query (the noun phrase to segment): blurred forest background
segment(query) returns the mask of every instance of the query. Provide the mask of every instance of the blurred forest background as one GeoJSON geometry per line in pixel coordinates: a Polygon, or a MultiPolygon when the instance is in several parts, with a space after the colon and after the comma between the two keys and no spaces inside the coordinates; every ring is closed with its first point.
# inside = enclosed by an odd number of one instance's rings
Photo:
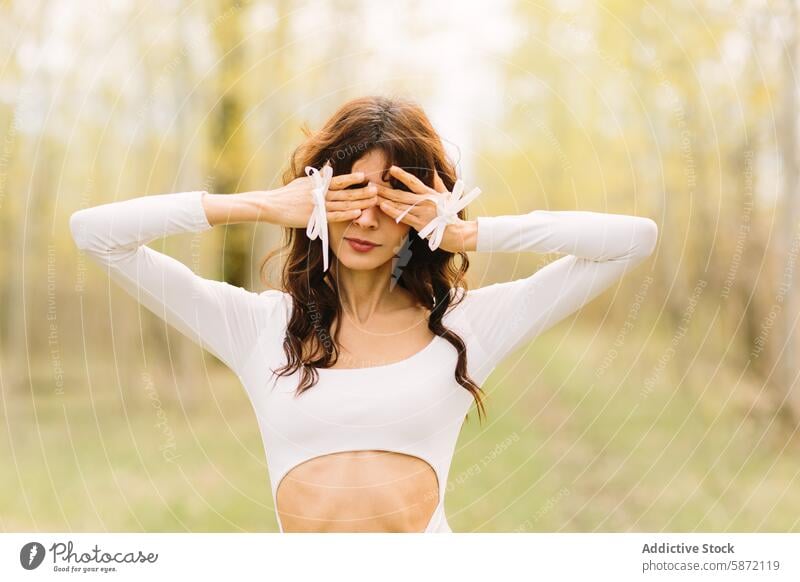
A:
{"type": "MultiPolygon", "coordinates": [[[[253,411],[234,374],[134,301],[74,247],[66,221],[75,209],[141,195],[201,189],[220,193],[275,188],[306,123],[316,129],[344,100],[367,93],[413,97],[426,108],[466,182],[483,190],[470,215],[578,209],[651,216],[660,226],[660,242],[652,258],[576,315],[544,334],[499,367],[487,385],[489,418],[481,427],[472,412],[462,432],[448,485],[447,514],[454,531],[800,531],[800,411],[797,259],[800,248],[798,162],[798,9],[792,0],[595,1],[369,2],[365,0],[92,2],[0,1],[0,406],[4,426],[0,440],[0,529],[4,531],[276,531],[264,454],[253,411]]],[[[277,226],[248,224],[219,227],[199,237],[177,236],[151,243],[205,276],[260,290],[258,260],[280,241],[277,226]]],[[[471,286],[526,276],[554,257],[472,254],[471,286]]]]}

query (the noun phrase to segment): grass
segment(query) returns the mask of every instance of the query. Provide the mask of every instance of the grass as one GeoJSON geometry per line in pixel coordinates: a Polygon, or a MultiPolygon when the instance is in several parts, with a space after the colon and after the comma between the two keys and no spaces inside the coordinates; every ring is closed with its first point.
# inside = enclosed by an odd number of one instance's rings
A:
{"type": "MultiPolygon", "coordinates": [[[[642,338],[629,338],[612,366],[603,367],[609,344],[595,339],[595,328],[550,331],[503,363],[485,386],[489,419],[480,427],[474,407],[461,435],[449,477],[446,505],[448,520],[455,532],[482,531],[589,532],[598,531],[800,531],[800,490],[798,486],[797,437],[752,403],[761,390],[735,373],[684,359],[668,368],[648,394],[641,387],[663,347],[656,345],[637,360],[642,338]]],[[[209,373],[191,393],[191,399],[178,399],[168,376],[154,378],[149,398],[138,379],[118,387],[110,370],[93,369],[91,386],[79,374],[66,378],[64,395],[53,394],[46,378],[32,378],[30,383],[2,393],[7,438],[0,439],[0,525],[4,531],[277,531],[261,439],[251,406],[236,377],[208,360],[209,373]]]]}
{"type": "Polygon", "coordinates": [[[800,531],[800,492],[797,456],[799,436],[779,424],[774,417],[753,414],[750,395],[760,393],[760,387],[737,381],[738,374],[728,378],[712,377],[708,365],[686,363],[685,379],[672,368],[645,396],[641,387],[661,349],[635,361],[641,338],[629,338],[626,356],[609,369],[602,366],[609,344],[592,339],[595,330],[575,328],[546,334],[511,357],[496,371],[485,387],[490,396],[490,418],[482,431],[474,421],[465,426],[452,472],[456,476],[512,432],[520,438],[487,465],[479,475],[454,489],[448,500],[448,515],[454,531],[532,531],[555,532],[631,531],[800,531]]]}

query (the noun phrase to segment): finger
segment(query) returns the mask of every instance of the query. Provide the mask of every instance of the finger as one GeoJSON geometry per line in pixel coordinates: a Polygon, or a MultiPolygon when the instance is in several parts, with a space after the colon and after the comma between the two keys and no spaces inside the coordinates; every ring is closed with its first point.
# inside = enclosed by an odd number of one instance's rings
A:
{"type": "Polygon", "coordinates": [[[427,193],[429,189],[421,180],[412,174],[394,165],[390,166],[390,173],[396,178],[405,184],[414,192],[421,194],[427,193]]]}
{"type": "Polygon", "coordinates": [[[377,185],[372,184],[361,188],[357,188],[328,191],[326,195],[326,200],[330,201],[335,200],[354,200],[373,197],[378,193],[378,189],[377,185]]]}
{"type": "Polygon", "coordinates": [[[406,216],[412,216],[420,222],[427,220],[430,220],[430,210],[424,207],[425,201],[419,204],[408,204],[387,198],[378,194],[378,206],[379,208],[382,202],[388,202],[395,208],[399,208],[401,213],[408,209],[406,216]]]}
{"type": "Polygon", "coordinates": [[[448,191],[444,183],[440,177],[437,171],[434,170],[434,189],[438,192],[443,193],[448,191]]]}
{"type": "MultiPolygon", "coordinates": [[[[398,208],[390,201],[383,199],[379,199],[379,208],[386,214],[391,218],[396,220],[403,211],[398,208]]],[[[404,218],[408,218],[407,214],[404,218]]]]}
{"type": "MultiPolygon", "coordinates": [[[[386,200],[379,201],[379,208],[386,214],[395,220],[408,209],[408,206],[396,203],[386,200]]],[[[414,212],[413,207],[412,210],[406,213],[400,221],[402,223],[406,224],[418,230],[423,227],[423,222],[414,212]]]]}
{"type": "Polygon", "coordinates": [[[326,212],[337,211],[349,211],[353,209],[365,209],[378,204],[379,201],[377,195],[367,198],[349,201],[326,201],[326,212]]]}
{"type": "Polygon", "coordinates": [[[382,203],[386,202],[390,204],[390,207],[397,209],[401,212],[408,211],[406,216],[412,216],[420,221],[426,217],[425,210],[421,208],[419,204],[415,206],[388,199],[378,194],[378,199],[377,204],[380,208],[382,203]]]}
{"type": "Polygon", "coordinates": [[[347,211],[335,211],[326,213],[328,222],[340,222],[353,220],[357,218],[361,215],[362,209],[354,209],[347,211]]]}
{"type": "Polygon", "coordinates": [[[332,177],[331,181],[329,185],[329,189],[341,189],[351,185],[359,183],[364,181],[365,177],[363,172],[353,172],[355,173],[343,174],[332,177]]]}
{"type": "Polygon", "coordinates": [[[419,200],[419,195],[401,190],[392,189],[381,185],[377,185],[377,194],[395,202],[399,202],[407,204],[413,204],[419,200]]]}

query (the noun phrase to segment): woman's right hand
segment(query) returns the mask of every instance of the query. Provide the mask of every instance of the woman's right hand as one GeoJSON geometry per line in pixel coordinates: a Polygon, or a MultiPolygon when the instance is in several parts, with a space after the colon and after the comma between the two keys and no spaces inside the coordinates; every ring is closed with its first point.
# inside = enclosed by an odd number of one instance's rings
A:
{"type": "MultiPolygon", "coordinates": [[[[311,216],[314,206],[312,193],[313,185],[312,177],[302,176],[277,189],[262,193],[264,197],[262,200],[269,209],[269,222],[288,227],[301,228],[306,226],[311,216]]],[[[364,182],[365,177],[362,171],[332,177],[326,196],[326,213],[328,222],[350,221],[358,217],[363,209],[376,205],[378,201],[376,184],[366,184],[360,187],[351,187],[364,182]]]]}

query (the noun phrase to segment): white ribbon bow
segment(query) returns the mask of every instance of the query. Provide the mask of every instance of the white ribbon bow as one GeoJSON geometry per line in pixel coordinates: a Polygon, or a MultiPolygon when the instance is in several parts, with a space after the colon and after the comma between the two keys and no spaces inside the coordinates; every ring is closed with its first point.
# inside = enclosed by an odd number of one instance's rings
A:
{"type": "Polygon", "coordinates": [[[402,219],[415,205],[424,200],[432,200],[436,205],[437,216],[417,233],[422,238],[426,238],[432,231],[435,235],[429,239],[429,248],[434,251],[439,247],[447,226],[458,221],[457,213],[464,208],[481,194],[480,188],[476,187],[463,197],[464,182],[460,179],[455,182],[452,192],[446,193],[441,193],[437,196],[432,194],[426,195],[420,200],[414,203],[395,219],[398,224],[402,219]]]}
{"type": "Polygon", "coordinates": [[[329,258],[329,243],[326,206],[326,196],[333,174],[333,169],[328,163],[323,167],[321,172],[312,166],[306,166],[305,171],[306,175],[312,178],[312,195],[314,207],[308,222],[306,232],[309,239],[314,240],[318,237],[322,240],[323,262],[323,272],[328,270],[329,258]]]}

